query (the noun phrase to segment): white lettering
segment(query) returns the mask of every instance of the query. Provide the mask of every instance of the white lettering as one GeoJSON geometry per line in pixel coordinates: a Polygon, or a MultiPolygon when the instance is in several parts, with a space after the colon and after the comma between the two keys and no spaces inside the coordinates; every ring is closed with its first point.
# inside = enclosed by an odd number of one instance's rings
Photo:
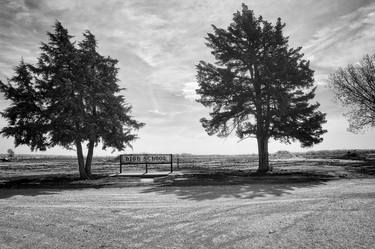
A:
{"type": "Polygon", "coordinates": [[[120,160],[122,164],[144,163],[148,163],[152,164],[153,163],[163,163],[167,164],[171,163],[171,157],[170,155],[160,154],[128,154],[126,155],[122,155],[120,156],[120,160]]]}

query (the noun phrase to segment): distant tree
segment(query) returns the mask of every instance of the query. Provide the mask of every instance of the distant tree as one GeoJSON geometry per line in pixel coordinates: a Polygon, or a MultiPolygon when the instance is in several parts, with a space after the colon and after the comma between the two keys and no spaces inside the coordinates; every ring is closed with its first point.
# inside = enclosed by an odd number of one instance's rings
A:
{"type": "Polygon", "coordinates": [[[215,64],[202,61],[197,65],[197,79],[199,86],[197,92],[200,96],[199,102],[208,107],[212,108],[210,119],[202,118],[201,123],[209,135],[227,136],[234,131],[240,139],[256,137],[258,144],[259,165],[258,172],[270,171],[268,153],[268,142],[270,138],[289,143],[295,140],[299,140],[303,146],[311,146],[322,141],[321,135],[326,132],[321,126],[325,122],[325,114],[318,111],[319,103],[312,104],[308,103],[315,95],[315,86],[313,89],[313,72],[309,67],[309,62],[303,59],[301,48],[294,49],[288,47],[288,38],[283,35],[284,25],[279,18],[274,26],[260,16],[256,18],[252,10],[250,10],[243,3],[241,12],[234,13],[233,22],[226,30],[212,25],[214,32],[208,34],[206,45],[211,48],[216,60],[215,64]]]}
{"type": "Polygon", "coordinates": [[[334,92],[338,100],[345,106],[349,108],[349,110],[346,114],[349,120],[349,130],[356,133],[366,128],[375,126],[375,55],[370,56],[366,54],[362,59],[358,65],[348,65],[345,69],[340,68],[334,73],[330,75],[329,85],[334,92]]]}
{"type": "Polygon", "coordinates": [[[88,30],[84,34],[84,39],[77,45],[71,41],[71,37],[60,22],[55,22],[54,33],[48,33],[49,39],[48,43],[42,43],[40,56],[36,65],[25,64],[22,60],[15,70],[15,75],[6,83],[0,82],[0,89],[4,94],[6,98],[12,101],[11,106],[2,112],[2,116],[8,120],[8,126],[3,128],[0,133],[7,137],[14,137],[16,146],[23,144],[28,145],[33,150],[45,150],[50,147],[59,145],[69,149],[76,147],[80,177],[83,179],[91,177],[91,166],[94,148],[100,141],[105,149],[110,146],[115,149],[122,150],[138,137],[131,132],[142,127],[143,123],[138,122],[130,116],[131,106],[125,102],[125,98],[119,94],[122,89],[117,84],[117,60],[101,56],[98,52],[95,37],[88,30]],[[82,146],[82,142],[87,142],[88,151],[85,163],[82,146]]]}
{"type": "Polygon", "coordinates": [[[14,158],[15,153],[14,152],[12,149],[8,149],[7,151],[9,159],[10,158],[14,158]]]}

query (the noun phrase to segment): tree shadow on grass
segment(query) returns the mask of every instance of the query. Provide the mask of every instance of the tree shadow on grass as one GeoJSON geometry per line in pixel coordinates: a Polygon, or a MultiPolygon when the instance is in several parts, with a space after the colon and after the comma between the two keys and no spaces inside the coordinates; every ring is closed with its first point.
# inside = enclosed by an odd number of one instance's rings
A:
{"type": "MultiPolygon", "coordinates": [[[[70,189],[98,188],[102,187],[106,184],[101,181],[91,181],[79,180],[79,177],[75,175],[46,175],[42,176],[38,175],[33,175],[29,176],[15,177],[0,180],[0,199],[4,199],[9,198],[16,195],[28,196],[49,195],[53,194],[57,194],[62,191],[70,189]]],[[[99,179],[100,179],[100,176],[95,176],[99,179]]]]}
{"type": "Polygon", "coordinates": [[[162,184],[145,189],[142,190],[141,193],[157,193],[163,195],[176,195],[178,198],[182,199],[198,201],[211,200],[222,198],[252,199],[257,197],[274,196],[283,196],[291,193],[298,188],[311,188],[326,184],[327,181],[332,180],[328,178],[304,177],[275,177],[267,178],[261,177],[257,178],[251,177],[227,177],[220,179],[216,179],[199,177],[194,179],[186,179],[176,180],[166,184],[162,184]]]}
{"type": "Polygon", "coordinates": [[[141,193],[147,193],[154,192],[167,195],[172,194],[177,195],[180,199],[201,200],[210,200],[225,197],[231,197],[247,199],[269,195],[276,196],[281,196],[289,193],[297,188],[306,187],[314,187],[324,183],[331,179],[325,175],[319,175],[308,173],[278,173],[264,176],[260,176],[253,173],[232,172],[230,173],[217,173],[185,175],[181,177],[177,176],[160,177],[154,178],[151,182],[141,183],[140,178],[128,177],[111,177],[97,175],[95,180],[79,180],[77,175],[43,176],[24,177],[8,179],[7,181],[0,181],[0,199],[5,199],[17,195],[32,196],[58,194],[60,192],[66,190],[83,189],[88,188],[97,189],[107,187],[113,187],[117,188],[141,186],[146,187],[141,190],[141,193]]]}
{"type": "Polygon", "coordinates": [[[57,194],[63,190],[64,189],[44,189],[30,188],[24,189],[26,188],[18,189],[0,188],[0,200],[2,199],[6,199],[11,197],[19,195],[22,196],[29,196],[31,197],[43,195],[52,195],[57,194]]]}

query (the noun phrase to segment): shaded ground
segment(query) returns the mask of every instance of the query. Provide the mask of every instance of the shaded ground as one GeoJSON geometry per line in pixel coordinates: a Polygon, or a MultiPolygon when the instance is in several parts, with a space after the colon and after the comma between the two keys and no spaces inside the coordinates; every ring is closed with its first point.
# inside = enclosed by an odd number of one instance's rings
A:
{"type": "MultiPolygon", "coordinates": [[[[94,180],[84,181],[78,179],[75,159],[50,161],[37,161],[15,162],[3,164],[0,163],[0,188],[39,188],[43,187],[54,188],[120,187],[133,186],[139,186],[153,184],[181,184],[195,184],[201,182],[211,182],[211,184],[239,184],[253,182],[288,182],[322,180],[341,178],[358,178],[375,176],[375,162],[327,159],[296,159],[289,160],[276,160],[270,161],[274,171],[260,177],[256,172],[256,162],[241,165],[237,167],[222,166],[218,165],[210,167],[184,165],[184,167],[175,168],[174,173],[167,177],[160,177],[154,178],[154,181],[143,181],[139,178],[129,177],[107,177],[118,173],[118,166],[115,162],[101,161],[96,161],[93,166],[94,180]]],[[[144,166],[140,165],[136,167],[128,167],[128,172],[135,172],[142,176],[144,170],[144,166]]],[[[150,171],[150,174],[169,167],[154,166],[150,171]]],[[[143,175],[144,179],[150,175],[143,175]]]]}

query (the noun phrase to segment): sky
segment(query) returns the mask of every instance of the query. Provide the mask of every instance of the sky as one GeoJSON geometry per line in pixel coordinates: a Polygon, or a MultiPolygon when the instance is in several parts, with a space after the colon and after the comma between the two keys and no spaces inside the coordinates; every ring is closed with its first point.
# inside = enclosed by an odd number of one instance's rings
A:
{"type": "MultiPolygon", "coordinates": [[[[53,23],[58,19],[68,29],[74,40],[81,40],[83,31],[89,30],[97,37],[99,53],[119,60],[119,85],[127,89],[123,93],[127,100],[133,107],[132,115],[138,120],[147,124],[138,133],[139,139],[133,143],[133,148],[117,153],[182,153],[205,154],[244,154],[257,153],[257,146],[255,138],[241,141],[234,135],[224,138],[207,135],[199,122],[202,117],[207,117],[210,110],[195,101],[198,97],[194,92],[197,87],[195,66],[200,60],[213,61],[213,57],[204,42],[208,32],[212,32],[212,24],[221,28],[227,28],[232,21],[233,13],[241,9],[241,1],[192,0],[188,1],[166,0],[61,0],[57,1],[43,0],[0,0],[0,79],[3,81],[12,76],[14,68],[22,58],[28,63],[34,63],[40,52],[40,44],[47,41],[46,33],[52,30],[53,23]]],[[[269,146],[270,152],[285,150],[300,152],[312,150],[339,149],[375,149],[375,130],[368,130],[364,133],[354,134],[347,131],[348,123],[343,115],[346,110],[335,101],[333,93],[327,86],[329,74],[348,64],[355,64],[366,54],[373,54],[375,50],[375,2],[371,0],[242,0],[256,14],[273,23],[280,17],[286,23],[285,34],[289,36],[290,47],[302,46],[305,58],[310,60],[317,88],[316,99],[321,105],[320,110],[327,113],[327,122],[323,127],[329,131],[323,137],[323,142],[310,148],[301,148],[300,143],[285,144],[271,140],[269,146]]],[[[17,154],[32,153],[25,145],[14,148],[13,139],[0,137],[0,153],[4,153],[11,147],[17,154]]],[[[75,155],[75,151],[69,151],[56,146],[43,154],[75,155]]],[[[10,103],[0,95],[0,110],[6,108],[10,103]]],[[[96,147],[95,155],[111,155],[112,150],[103,151],[96,147]]],[[[0,117],[0,128],[6,126],[6,121],[0,117]]]]}

